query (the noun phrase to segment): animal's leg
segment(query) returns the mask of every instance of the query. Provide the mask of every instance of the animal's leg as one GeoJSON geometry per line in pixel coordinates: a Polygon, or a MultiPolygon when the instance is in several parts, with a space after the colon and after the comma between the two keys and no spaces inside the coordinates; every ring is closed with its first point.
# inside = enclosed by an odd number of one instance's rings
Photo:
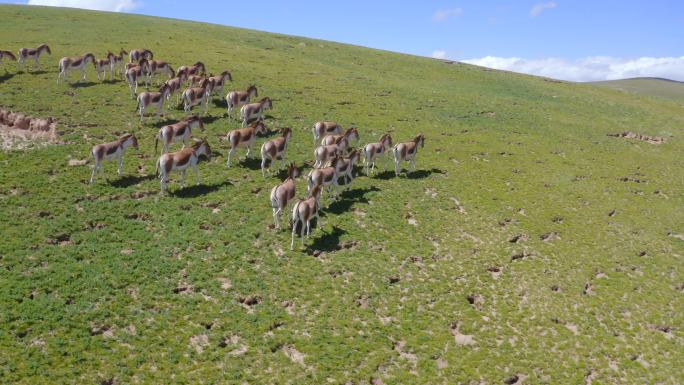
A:
{"type": "Polygon", "coordinates": [[[292,229],[291,246],[291,250],[295,250],[294,249],[295,238],[296,234],[297,220],[296,215],[293,219],[292,224],[292,229]]]}
{"type": "Polygon", "coordinates": [[[232,147],[230,151],[229,152],[227,162],[228,167],[232,166],[231,165],[231,160],[232,156],[236,149],[236,147],[232,147]]]}
{"type": "Polygon", "coordinates": [[[123,161],[123,157],[124,156],[120,155],[117,160],[118,160],[118,175],[121,176],[122,174],[123,161]]]}
{"type": "Polygon", "coordinates": [[[96,161],[96,163],[93,169],[91,176],[90,182],[91,184],[94,183],[99,166],[100,165],[99,162],[96,161]]]}
{"type": "Polygon", "coordinates": [[[279,219],[280,214],[282,210],[281,209],[280,207],[276,208],[273,208],[273,215],[275,224],[275,228],[278,229],[280,228],[279,219]]]}
{"type": "Polygon", "coordinates": [[[181,171],[181,176],[180,185],[182,189],[185,185],[186,170],[185,169],[181,171]]]}
{"type": "Polygon", "coordinates": [[[201,176],[200,176],[197,165],[195,165],[197,164],[193,165],[193,169],[196,175],[197,181],[197,185],[200,185],[202,182],[201,176]]]}

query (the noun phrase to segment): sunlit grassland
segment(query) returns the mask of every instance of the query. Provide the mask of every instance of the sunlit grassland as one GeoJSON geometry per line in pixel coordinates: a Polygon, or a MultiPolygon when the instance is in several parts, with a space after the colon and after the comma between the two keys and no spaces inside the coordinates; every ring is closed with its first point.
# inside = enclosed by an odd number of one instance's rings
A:
{"type": "MultiPolygon", "coordinates": [[[[2,50],[48,43],[54,54],[43,59],[45,72],[0,74],[0,105],[37,116],[57,116],[66,144],[0,154],[0,383],[93,383],[114,378],[117,383],[221,384],[225,383],[370,384],[501,383],[517,375],[526,383],[583,383],[588,375],[596,383],[678,383],[682,377],[683,241],[675,236],[684,233],[682,150],[683,107],[675,103],[579,84],[566,83],[322,41],[168,19],[37,7],[0,6],[2,50]],[[205,120],[205,134],[217,156],[199,166],[205,184],[194,187],[194,175],[188,174],[189,186],[181,190],[174,175],[168,196],[160,196],[154,169],[153,139],[160,124],[153,116],[141,126],[128,88],[123,81],[100,83],[90,68],[86,84],[56,84],[58,58],[92,52],[98,57],[120,48],[146,47],[175,67],[202,59],[211,73],[231,70],[234,79],[227,89],[244,89],[252,83],[275,102],[267,120],[269,128],[292,127],[295,133],[287,155],[307,172],[313,160],[312,123],[328,118],[359,129],[364,144],[390,131],[396,143],[424,132],[427,146],[418,153],[417,171],[397,178],[392,172],[357,178],[337,203],[327,200],[321,223],[305,246],[289,252],[290,232],[273,230],[268,194],[280,177],[262,178],[256,157],[227,168],[225,134],[240,124],[225,117],[225,101],[216,97],[205,120]],[[112,140],[125,131],[138,134],[141,150],[126,153],[123,179],[116,176],[114,163],[105,164],[107,179],[88,186],[91,166],[68,166],[69,159],[86,159],[93,144],[112,140]],[[657,145],[606,136],[622,130],[669,137],[667,144],[657,145]],[[458,345],[451,326],[456,324],[475,344],[458,345]]],[[[174,107],[162,121],[181,119],[185,113],[174,107]]],[[[305,194],[305,180],[298,180],[298,196],[305,194]]]]}

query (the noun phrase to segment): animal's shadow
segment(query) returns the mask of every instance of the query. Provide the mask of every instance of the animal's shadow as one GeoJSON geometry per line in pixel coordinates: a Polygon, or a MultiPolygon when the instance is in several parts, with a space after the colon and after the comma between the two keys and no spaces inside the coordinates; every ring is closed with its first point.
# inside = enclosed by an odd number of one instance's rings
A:
{"type": "Polygon", "coordinates": [[[90,81],[86,81],[84,82],[79,81],[75,83],[69,83],[70,87],[75,88],[84,88],[93,86],[98,84],[98,83],[90,81]]]}
{"type": "MultiPolygon", "coordinates": [[[[181,188],[170,192],[170,195],[181,198],[192,198],[208,194],[214,192],[227,185],[231,185],[233,184],[229,181],[226,180],[220,183],[208,185],[204,184],[197,185],[193,185],[189,187],[181,188]]],[[[189,180],[193,175],[188,175],[186,178],[186,184],[189,180]]]]}
{"type": "MultiPolygon", "coordinates": [[[[332,230],[323,234],[322,236],[315,238],[311,244],[305,249],[308,254],[312,254],[316,251],[330,252],[334,251],[339,250],[340,238],[348,232],[338,227],[333,226],[332,230]]],[[[298,231],[296,234],[297,235],[301,234],[298,231]]],[[[296,243],[298,240],[295,240],[296,243]]],[[[312,227],[313,229],[313,222],[312,227]]]]}
{"type": "Polygon", "coordinates": [[[389,171],[378,172],[374,174],[372,174],[372,173],[367,176],[372,177],[375,179],[388,180],[394,177],[395,177],[395,175],[394,171],[387,170],[389,171]]]}
{"type": "Polygon", "coordinates": [[[238,166],[242,166],[247,168],[251,170],[261,170],[261,160],[255,157],[249,157],[242,159],[238,160],[234,159],[231,161],[237,161],[238,166]]]}
{"type": "Polygon", "coordinates": [[[417,170],[410,172],[407,173],[406,176],[409,179],[423,179],[433,174],[444,174],[444,171],[441,170],[436,168],[431,168],[433,169],[425,169],[417,170]]]}
{"type": "Polygon", "coordinates": [[[16,73],[38,75],[49,73],[45,70],[31,71],[25,70],[21,70],[16,73]]]}
{"type": "Polygon", "coordinates": [[[17,74],[13,73],[6,72],[4,75],[0,76],[0,83],[4,82],[12,78],[17,74]]]}
{"type": "Polygon", "coordinates": [[[128,175],[120,178],[109,183],[114,187],[121,188],[126,188],[139,183],[143,181],[148,180],[155,179],[155,175],[142,175],[144,176],[136,175],[137,176],[132,175],[128,175]]]}
{"type": "Polygon", "coordinates": [[[228,110],[227,109],[228,107],[227,102],[225,99],[221,98],[218,100],[214,99],[212,100],[215,107],[217,107],[228,110]]]}
{"type": "Polygon", "coordinates": [[[328,213],[339,215],[349,211],[353,204],[358,203],[367,203],[369,202],[365,195],[370,192],[380,191],[380,189],[374,186],[366,188],[359,188],[343,191],[340,195],[339,199],[331,203],[322,213],[328,213]]]}

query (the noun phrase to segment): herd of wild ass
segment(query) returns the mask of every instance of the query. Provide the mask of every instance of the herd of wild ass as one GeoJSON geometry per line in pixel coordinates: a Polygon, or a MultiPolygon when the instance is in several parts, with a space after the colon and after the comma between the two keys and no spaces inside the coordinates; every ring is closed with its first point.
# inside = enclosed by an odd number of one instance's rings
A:
{"type": "MultiPolygon", "coordinates": [[[[132,96],[136,98],[136,106],[142,122],[148,109],[156,110],[158,116],[163,115],[165,103],[171,104],[175,93],[177,104],[182,103],[184,112],[189,112],[197,105],[205,115],[213,95],[223,96],[225,84],[233,80],[229,70],[215,76],[207,73],[205,66],[201,61],[174,70],[169,62],[154,59],[153,52],[148,49],[137,49],[127,52],[122,49],[117,55],[109,51],[104,59],[97,59],[92,53],[60,59],[57,81],[68,80],[70,71],[81,71],[80,80],[86,80],[86,68],[89,63],[94,66],[99,80],[122,78],[127,82],[132,96]],[[143,82],[148,89],[154,80],[159,87],[158,91],[143,91],[136,95],[139,83],[143,82]]],[[[377,142],[370,143],[361,148],[351,146],[361,139],[356,127],[344,128],[335,121],[318,121],[312,128],[314,147],[314,165],[307,177],[307,198],[298,200],[292,207],[292,249],[294,245],[298,225],[302,243],[310,234],[311,220],[318,217],[322,193],[325,188],[334,200],[339,197],[339,183],[343,182],[347,188],[353,180],[353,170],[357,162],[363,160],[365,174],[369,175],[374,171],[376,162],[380,157],[384,158],[384,167],[386,172],[388,152],[392,152],[395,165],[395,174],[399,174],[402,161],[408,161],[410,170],[414,169],[418,147],[424,146],[424,137],[421,133],[412,140],[392,146],[392,137],[387,133],[381,136],[377,142]]],[[[155,154],[160,140],[162,145],[161,155],[156,163],[162,193],[167,189],[170,173],[175,171],[180,173],[180,186],[184,186],[187,168],[193,169],[199,186],[201,182],[198,166],[201,156],[211,159],[212,151],[206,138],[194,139],[193,130],[204,131],[202,119],[199,115],[189,115],[181,121],[161,127],[155,138],[155,154]],[[181,141],[182,149],[169,153],[171,145],[181,141]],[[191,138],[194,143],[189,146],[191,138]]],[[[257,86],[251,85],[244,91],[229,91],[225,97],[228,117],[232,118],[235,110],[239,108],[242,127],[228,132],[227,137],[230,148],[227,158],[227,166],[231,167],[231,159],[238,148],[246,148],[246,158],[249,156],[259,134],[266,134],[265,112],[273,108],[273,102],[268,96],[254,102],[258,95],[257,86]]],[[[98,172],[103,172],[102,163],[106,160],[117,160],[118,174],[122,175],[124,153],[130,147],[139,148],[135,134],[125,134],[116,141],[95,145],[91,152],[95,162],[89,183],[94,183],[98,172]]],[[[301,173],[293,162],[287,165],[287,178],[271,190],[270,197],[275,227],[280,229],[280,217],[296,194],[296,179],[301,173]]],[[[280,162],[279,169],[286,166],[286,152],[293,133],[290,128],[282,128],[280,136],[265,142],[261,147],[261,169],[264,176],[273,164],[280,162]]],[[[36,48],[20,48],[18,58],[9,51],[0,51],[0,63],[4,59],[16,60],[19,66],[27,66],[32,60],[35,67],[40,69],[40,58],[43,53],[51,54],[50,46],[43,44],[36,48]]]]}

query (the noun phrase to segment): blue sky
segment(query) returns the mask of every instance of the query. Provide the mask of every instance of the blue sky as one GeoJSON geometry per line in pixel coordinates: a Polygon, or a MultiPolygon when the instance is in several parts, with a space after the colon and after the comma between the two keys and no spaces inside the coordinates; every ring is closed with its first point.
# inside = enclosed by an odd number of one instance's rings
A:
{"type": "Polygon", "coordinates": [[[128,12],[193,20],[324,39],[419,55],[461,60],[480,65],[571,80],[595,80],[639,76],[659,76],[684,80],[684,2],[659,0],[648,1],[576,0],[487,1],[307,1],[277,1],[265,0],[244,2],[195,0],[189,1],[113,0],[30,0],[29,3],[57,5],[128,12]]]}

